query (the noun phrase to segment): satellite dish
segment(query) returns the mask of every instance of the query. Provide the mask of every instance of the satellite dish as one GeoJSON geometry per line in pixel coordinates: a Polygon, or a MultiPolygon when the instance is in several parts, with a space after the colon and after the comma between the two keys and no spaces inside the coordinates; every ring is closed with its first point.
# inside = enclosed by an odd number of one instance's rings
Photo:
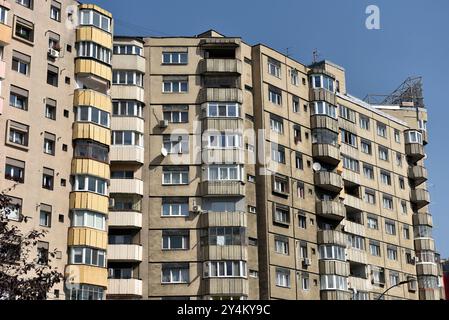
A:
{"type": "Polygon", "coordinates": [[[314,162],[312,167],[314,171],[320,171],[321,169],[322,168],[320,163],[316,162],[314,162]]]}
{"type": "Polygon", "coordinates": [[[162,156],[166,157],[168,153],[167,149],[163,147],[162,146],[161,151],[162,156]]]}

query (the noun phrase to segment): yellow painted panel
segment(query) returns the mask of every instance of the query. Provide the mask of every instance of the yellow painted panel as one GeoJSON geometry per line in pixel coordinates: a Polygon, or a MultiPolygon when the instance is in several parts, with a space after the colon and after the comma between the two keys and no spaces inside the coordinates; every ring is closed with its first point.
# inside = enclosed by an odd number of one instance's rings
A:
{"type": "Polygon", "coordinates": [[[79,9],[91,9],[97,11],[102,14],[110,18],[112,18],[112,14],[104,9],[94,4],[80,4],[79,7],[79,9]]]}
{"type": "Polygon", "coordinates": [[[80,26],[76,32],[76,41],[78,42],[83,41],[94,42],[108,49],[112,49],[113,45],[113,39],[111,34],[107,32],[92,26],[80,26]]]}
{"type": "Polygon", "coordinates": [[[110,169],[108,164],[94,160],[90,159],[73,159],[72,161],[71,174],[87,174],[92,175],[106,179],[110,179],[110,169]]]}
{"type": "Polygon", "coordinates": [[[75,64],[75,73],[90,74],[106,80],[107,81],[112,81],[112,69],[111,67],[90,59],[77,58],[75,64]]]}
{"type": "Polygon", "coordinates": [[[72,192],[70,195],[70,209],[83,209],[90,210],[103,213],[104,214],[108,214],[109,199],[108,197],[93,193],[89,192],[72,192]]]}
{"type": "Polygon", "coordinates": [[[111,145],[111,134],[110,129],[102,127],[92,123],[86,123],[76,122],[73,126],[73,139],[91,139],[106,145],[111,145]]]}
{"type": "Polygon", "coordinates": [[[107,288],[108,276],[107,269],[99,267],[83,265],[67,265],[65,269],[65,274],[67,281],[71,284],[89,284],[107,288]]]}
{"type": "Polygon", "coordinates": [[[68,246],[86,246],[98,248],[106,250],[107,248],[107,232],[89,228],[77,227],[69,228],[68,237],[68,246]]]}
{"type": "Polygon", "coordinates": [[[12,33],[12,29],[10,26],[0,23],[0,44],[4,46],[9,44],[11,43],[12,33]]]}
{"type": "Polygon", "coordinates": [[[92,106],[107,112],[112,113],[112,101],[110,96],[101,93],[93,90],[87,90],[79,89],[74,92],[74,106],[78,106],[82,105],[87,106],[92,106]]]}

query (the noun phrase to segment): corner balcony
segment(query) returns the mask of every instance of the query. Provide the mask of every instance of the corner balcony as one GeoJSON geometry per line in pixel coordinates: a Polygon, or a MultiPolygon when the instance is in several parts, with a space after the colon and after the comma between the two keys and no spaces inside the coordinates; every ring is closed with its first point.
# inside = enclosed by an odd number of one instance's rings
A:
{"type": "Polygon", "coordinates": [[[202,59],[199,64],[198,70],[200,74],[210,75],[219,74],[242,74],[242,64],[240,60],[236,59],[202,59]]]}
{"type": "Polygon", "coordinates": [[[144,164],[144,148],[139,146],[127,145],[111,145],[110,150],[109,157],[111,162],[120,162],[133,163],[144,164]]]}
{"type": "Polygon", "coordinates": [[[310,88],[309,93],[309,100],[312,101],[325,101],[333,105],[336,105],[336,97],[335,93],[323,88],[319,88],[315,89],[314,88],[310,88]]]}
{"type": "Polygon", "coordinates": [[[435,251],[435,243],[434,239],[430,238],[415,238],[414,241],[415,251],[422,251],[424,250],[435,251]]]}
{"type": "Polygon", "coordinates": [[[143,250],[141,245],[133,244],[109,244],[107,248],[107,257],[108,261],[121,262],[142,262],[143,250]]]}
{"type": "Polygon", "coordinates": [[[213,102],[234,102],[243,103],[243,93],[241,89],[235,88],[202,88],[199,93],[198,99],[198,103],[213,102]]]}
{"type": "Polygon", "coordinates": [[[326,201],[317,201],[316,204],[316,214],[331,219],[340,221],[346,217],[346,210],[343,203],[339,201],[335,200],[334,201],[330,200],[326,201]]]}
{"type": "Polygon", "coordinates": [[[203,163],[208,164],[231,164],[236,163],[243,164],[245,161],[245,149],[212,149],[202,148],[202,159],[203,163]]]}
{"type": "Polygon", "coordinates": [[[118,193],[129,194],[137,194],[143,196],[143,181],[138,179],[111,179],[110,184],[110,188],[109,190],[110,194],[118,193]]]}
{"type": "Polygon", "coordinates": [[[429,204],[430,202],[430,195],[428,191],[420,188],[418,189],[411,190],[411,200],[416,206],[419,209],[429,204]]]}
{"type": "Polygon", "coordinates": [[[319,172],[315,172],[314,176],[314,180],[316,185],[321,188],[329,191],[338,193],[339,192],[343,189],[343,181],[341,175],[338,174],[334,172],[321,171],[319,172]]]}
{"type": "Polygon", "coordinates": [[[322,162],[328,163],[332,165],[337,165],[340,161],[340,152],[338,147],[328,144],[312,144],[312,154],[315,159],[322,162]]]}
{"type": "Polygon", "coordinates": [[[406,155],[410,157],[414,162],[416,162],[422,159],[425,155],[424,147],[422,144],[418,143],[406,143],[405,146],[405,151],[406,155]]]}
{"type": "Polygon", "coordinates": [[[413,224],[414,226],[421,225],[433,226],[433,222],[432,215],[427,213],[415,213],[417,214],[413,214],[412,218],[413,220],[413,224]]]}
{"type": "Polygon", "coordinates": [[[216,227],[225,227],[229,226],[242,227],[247,227],[247,213],[243,211],[229,212],[215,212],[209,211],[200,215],[200,224],[201,228],[216,227]]]}
{"type": "Polygon", "coordinates": [[[216,245],[205,245],[201,247],[202,253],[202,259],[206,261],[211,260],[239,260],[248,261],[248,251],[246,245],[222,245],[224,246],[216,245]]]}
{"type": "Polygon", "coordinates": [[[417,274],[421,276],[422,275],[434,276],[438,277],[439,273],[438,267],[436,263],[431,263],[427,262],[421,263],[422,262],[417,262],[416,265],[416,270],[417,274]]]}
{"type": "Polygon", "coordinates": [[[2,23],[0,23],[0,45],[2,46],[6,46],[10,44],[11,43],[12,33],[12,28],[9,26],[2,23]]]}
{"type": "Polygon", "coordinates": [[[319,270],[320,274],[333,274],[342,276],[347,277],[349,274],[349,263],[345,262],[346,261],[330,260],[319,260],[319,270]]]}
{"type": "Polygon", "coordinates": [[[427,170],[424,166],[416,165],[417,166],[413,166],[409,167],[408,171],[408,175],[410,179],[414,180],[416,186],[421,184],[428,180],[428,175],[427,170]]]}
{"type": "Polygon", "coordinates": [[[316,114],[311,116],[311,127],[312,129],[321,128],[328,129],[334,132],[338,133],[339,131],[339,126],[338,119],[336,119],[326,115],[322,115],[316,114]]]}
{"type": "Polygon", "coordinates": [[[142,286],[143,282],[139,279],[108,279],[107,295],[121,296],[125,295],[130,296],[142,296],[142,286]]]}
{"type": "Polygon", "coordinates": [[[247,279],[243,278],[207,278],[201,280],[202,286],[202,294],[205,295],[235,296],[248,296],[249,290],[249,284],[247,279]]]}
{"type": "Polygon", "coordinates": [[[346,235],[339,231],[333,230],[319,230],[317,233],[318,240],[318,244],[334,244],[346,247],[347,243],[347,239],[346,235]]]}
{"type": "Polygon", "coordinates": [[[112,34],[94,26],[80,25],[76,30],[76,42],[80,42],[85,41],[90,42],[94,42],[104,47],[112,50],[113,44],[113,39],[112,34]]]}
{"type": "Polygon", "coordinates": [[[133,228],[138,229],[142,228],[142,213],[138,212],[130,211],[110,211],[108,217],[108,228],[133,228]]]}
{"type": "Polygon", "coordinates": [[[245,196],[245,184],[241,181],[204,181],[200,183],[201,193],[202,196],[245,196]]]}

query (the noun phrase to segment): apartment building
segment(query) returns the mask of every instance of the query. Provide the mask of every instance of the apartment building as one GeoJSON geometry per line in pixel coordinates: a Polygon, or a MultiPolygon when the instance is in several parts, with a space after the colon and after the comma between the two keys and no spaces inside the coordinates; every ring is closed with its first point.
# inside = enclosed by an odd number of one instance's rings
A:
{"type": "MultiPolygon", "coordinates": [[[[270,299],[317,300],[440,299],[441,280],[432,229],[425,157],[427,115],[421,93],[412,97],[406,85],[379,103],[366,102],[347,93],[344,68],[325,60],[308,66],[262,44],[250,45],[238,37],[228,37],[212,30],[190,37],[151,37],[113,36],[113,16],[96,5],[51,1],[37,7],[32,0],[0,1],[0,94],[1,187],[19,208],[8,217],[24,229],[38,228],[49,231],[35,255],[46,264],[48,251],[59,250],[56,258],[49,262],[68,277],[49,294],[49,299],[270,299]],[[31,217],[28,223],[21,222],[21,216],[31,217]]],[[[420,84],[411,81],[407,84],[420,88],[420,84]]]]}

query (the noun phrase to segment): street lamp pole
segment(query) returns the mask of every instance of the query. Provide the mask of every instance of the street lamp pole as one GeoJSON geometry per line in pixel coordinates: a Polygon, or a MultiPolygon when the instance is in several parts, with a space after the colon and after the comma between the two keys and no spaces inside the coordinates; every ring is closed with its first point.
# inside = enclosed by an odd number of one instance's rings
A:
{"type": "Polygon", "coordinates": [[[391,289],[395,287],[396,287],[409,283],[416,281],[415,279],[410,279],[408,280],[402,281],[390,287],[383,292],[376,300],[381,300],[382,297],[391,289]]]}

